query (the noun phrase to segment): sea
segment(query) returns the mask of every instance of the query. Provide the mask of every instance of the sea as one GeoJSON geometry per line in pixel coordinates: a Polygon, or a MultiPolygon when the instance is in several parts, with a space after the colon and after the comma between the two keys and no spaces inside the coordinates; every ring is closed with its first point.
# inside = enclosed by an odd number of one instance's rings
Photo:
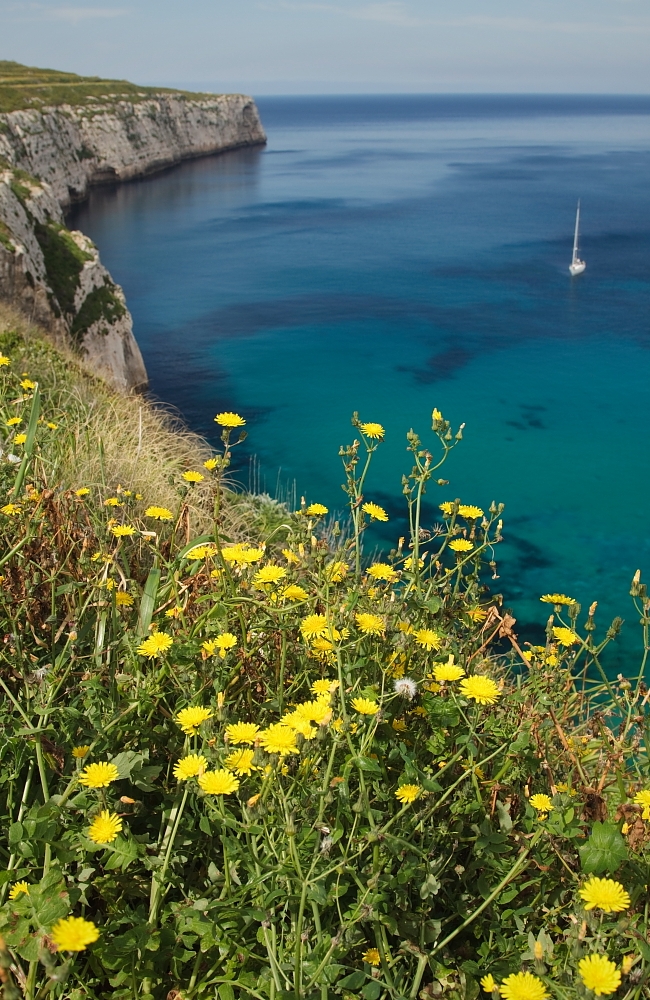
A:
{"type": "Polygon", "coordinates": [[[436,406],[464,436],[439,474],[448,484],[429,488],[423,526],[431,530],[440,519],[439,502],[456,498],[484,507],[503,502],[504,542],[496,550],[496,578],[488,581],[493,593],[502,593],[524,639],[542,642],[549,609],[538,597],[552,590],[569,594],[586,607],[597,600],[599,636],[618,614],[626,624],[607,661],[610,672],[635,673],[641,646],[638,616],[628,593],[636,569],[650,582],[650,96],[376,95],[371,96],[261,97],[258,102],[269,144],[190,161],[144,180],[93,190],[89,200],[71,212],[69,224],[91,235],[114,279],[124,287],[155,397],[176,409],[193,429],[217,443],[216,412],[231,409],[245,416],[249,435],[234,466],[237,481],[283,498],[302,497],[341,512],[344,502],[339,447],[354,440],[351,414],[383,424],[387,433],[368,474],[366,498],[384,506],[391,519],[368,532],[367,553],[388,549],[407,530],[400,476],[410,470],[405,434],[413,427],[432,451],[431,412],[436,406]],[[587,272],[572,280],[569,272],[577,201],[581,201],[581,252],[587,272]]]}

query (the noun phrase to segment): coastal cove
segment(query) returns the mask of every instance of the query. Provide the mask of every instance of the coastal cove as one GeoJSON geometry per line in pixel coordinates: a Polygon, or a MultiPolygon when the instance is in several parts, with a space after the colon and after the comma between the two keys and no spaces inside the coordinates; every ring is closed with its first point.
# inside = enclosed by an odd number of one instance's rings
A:
{"type": "Polygon", "coordinates": [[[92,191],[88,201],[69,212],[68,223],[93,238],[108,269],[124,289],[154,395],[178,408],[192,428],[215,439],[214,412],[228,408],[245,414],[251,434],[239,475],[248,486],[247,457],[256,454],[269,492],[296,479],[298,492],[340,510],[338,445],[351,440],[350,412],[381,422],[388,432],[369,481],[367,496],[385,506],[392,520],[373,539],[383,546],[405,532],[399,475],[408,470],[404,434],[411,425],[426,439],[434,404],[455,424],[466,421],[465,439],[445,470],[450,486],[430,490],[426,527],[437,520],[436,503],[458,496],[487,508],[492,498],[505,503],[505,544],[497,552],[501,588],[531,639],[546,617],[536,598],[545,591],[565,591],[585,604],[599,600],[599,624],[615,613],[631,619],[626,591],[636,568],[650,574],[650,547],[645,528],[650,506],[645,434],[650,407],[648,380],[650,263],[649,98],[363,98],[263,98],[257,101],[270,144],[189,162],[156,177],[92,191]],[[582,198],[585,274],[572,282],[567,273],[577,197],[582,198]]]}

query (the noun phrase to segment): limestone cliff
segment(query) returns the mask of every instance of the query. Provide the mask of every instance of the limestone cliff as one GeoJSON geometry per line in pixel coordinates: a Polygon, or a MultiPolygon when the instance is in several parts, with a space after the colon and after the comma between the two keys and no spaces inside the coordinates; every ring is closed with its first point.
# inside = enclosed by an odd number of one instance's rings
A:
{"type": "Polygon", "coordinates": [[[144,364],[132,331],[132,322],[123,294],[102,265],[96,248],[84,234],[67,230],[62,212],[71,202],[83,199],[93,184],[126,180],[159,170],[187,158],[265,142],[265,135],[253,100],[241,95],[190,95],[179,92],[135,92],[134,85],[124,85],[131,89],[127,96],[116,93],[91,93],[75,103],[40,108],[26,107],[0,114],[0,296],[19,306],[28,316],[48,329],[55,340],[74,346],[95,369],[124,392],[145,387],[147,379],[144,364]]]}

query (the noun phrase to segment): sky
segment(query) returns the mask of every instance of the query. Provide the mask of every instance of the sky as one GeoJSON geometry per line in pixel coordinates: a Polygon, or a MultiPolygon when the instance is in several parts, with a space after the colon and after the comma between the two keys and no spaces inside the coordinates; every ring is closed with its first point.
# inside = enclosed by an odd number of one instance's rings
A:
{"type": "Polygon", "coordinates": [[[497,92],[650,93],[650,0],[347,0],[77,0],[0,0],[0,58],[92,75],[128,79],[138,83],[260,94],[431,92],[497,92]]]}

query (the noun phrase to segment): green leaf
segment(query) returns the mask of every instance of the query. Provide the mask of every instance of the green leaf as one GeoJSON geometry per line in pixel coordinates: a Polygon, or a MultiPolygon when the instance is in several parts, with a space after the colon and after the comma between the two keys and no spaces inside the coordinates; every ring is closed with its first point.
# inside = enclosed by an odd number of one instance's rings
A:
{"type": "Polygon", "coordinates": [[[349,975],[338,981],[337,986],[351,990],[357,990],[361,988],[367,977],[365,972],[361,971],[357,971],[349,975]]]}
{"type": "Polygon", "coordinates": [[[149,572],[140,604],[137,631],[138,639],[147,636],[155,605],[157,593],[160,582],[161,570],[154,567],[149,572]]]}
{"type": "Polygon", "coordinates": [[[138,856],[138,847],[134,840],[127,840],[119,835],[115,842],[107,849],[109,856],[104,865],[105,869],[110,870],[120,869],[125,870],[138,856]]]}
{"type": "Polygon", "coordinates": [[[381,768],[377,762],[365,756],[357,756],[353,758],[353,762],[360,770],[375,773],[381,773],[381,768]]]}
{"type": "Polygon", "coordinates": [[[15,846],[21,842],[23,838],[23,825],[19,822],[13,822],[9,828],[8,837],[10,847],[15,846]]]}
{"type": "Polygon", "coordinates": [[[628,849],[616,823],[609,822],[603,823],[595,822],[592,827],[591,836],[579,849],[582,870],[586,873],[598,875],[605,872],[614,873],[628,857],[628,849]]]}
{"type": "Polygon", "coordinates": [[[371,980],[365,984],[361,992],[365,1000],[378,1000],[379,997],[382,991],[382,986],[377,980],[371,980]]]}
{"type": "Polygon", "coordinates": [[[234,992],[232,986],[228,983],[224,983],[219,986],[218,991],[219,1000],[234,1000],[234,992]]]}

